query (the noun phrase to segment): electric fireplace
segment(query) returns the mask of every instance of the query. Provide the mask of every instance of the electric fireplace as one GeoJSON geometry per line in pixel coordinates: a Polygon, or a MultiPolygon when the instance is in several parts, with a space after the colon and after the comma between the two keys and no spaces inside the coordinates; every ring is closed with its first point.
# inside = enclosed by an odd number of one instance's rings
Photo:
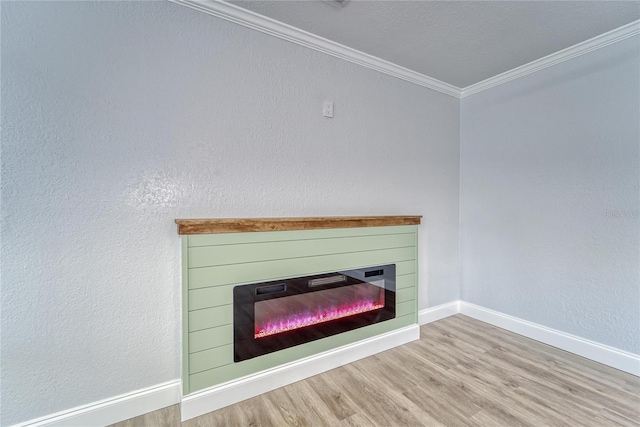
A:
{"type": "Polygon", "coordinates": [[[301,344],[380,322],[395,318],[395,264],[385,265],[268,282],[236,286],[233,290],[234,320],[234,361],[238,362],[301,344]]]}

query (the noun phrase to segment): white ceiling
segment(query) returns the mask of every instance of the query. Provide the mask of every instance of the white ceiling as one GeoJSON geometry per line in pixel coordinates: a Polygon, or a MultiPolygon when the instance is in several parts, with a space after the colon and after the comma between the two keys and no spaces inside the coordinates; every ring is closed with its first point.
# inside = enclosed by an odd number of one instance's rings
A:
{"type": "Polygon", "coordinates": [[[236,5],[361,51],[458,87],[463,88],[604,33],[636,20],[640,19],[640,1],[398,1],[352,0],[342,8],[323,1],[298,0],[294,1],[270,0],[266,1],[230,1],[236,5]]]}

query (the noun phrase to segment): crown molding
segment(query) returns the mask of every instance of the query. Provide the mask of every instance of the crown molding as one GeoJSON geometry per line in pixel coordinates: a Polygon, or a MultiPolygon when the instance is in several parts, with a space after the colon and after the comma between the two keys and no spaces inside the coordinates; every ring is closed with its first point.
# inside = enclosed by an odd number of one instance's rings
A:
{"type": "Polygon", "coordinates": [[[244,26],[333,56],[383,73],[454,97],[459,98],[461,94],[461,89],[457,87],[381,59],[286,24],[220,0],[170,0],[171,2],[233,22],[244,26]]]}
{"type": "Polygon", "coordinates": [[[168,0],[174,3],[191,8],[297,44],[380,72],[457,98],[463,98],[558,64],[636,35],[640,34],[640,20],[636,21],[567,48],[464,88],[460,88],[346,46],[237,6],[221,0],[168,0]]]}
{"type": "Polygon", "coordinates": [[[513,69],[464,88],[461,91],[461,98],[463,98],[541,70],[593,51],[636,35],[640,34],[640,19],[618,28],[539,59],[513,69]]]}

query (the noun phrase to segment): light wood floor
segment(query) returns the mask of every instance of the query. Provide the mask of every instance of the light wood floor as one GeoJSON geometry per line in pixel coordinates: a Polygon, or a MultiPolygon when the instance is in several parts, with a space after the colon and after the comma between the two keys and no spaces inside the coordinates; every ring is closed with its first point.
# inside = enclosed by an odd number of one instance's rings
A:
{"type": "Polygon", "coordinates": [[[174,406],[117,424],[113,427],[168,426],[198,427],[221,426],[533,426],[640,426],[640,378],[619,371],[461,315],[456,315],[422,327],[420,340],[367,358],[188,421],[180,423],[179,406],[174,406]]]}

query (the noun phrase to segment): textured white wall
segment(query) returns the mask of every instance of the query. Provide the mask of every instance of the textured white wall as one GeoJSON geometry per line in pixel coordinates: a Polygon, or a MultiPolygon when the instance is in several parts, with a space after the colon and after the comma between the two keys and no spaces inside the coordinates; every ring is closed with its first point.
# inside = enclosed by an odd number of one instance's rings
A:
{"type": "Polygon", "coordinates": [[[461,104],[461,291],[463,300],[598,342],[640,354],[640,221],[639,217],[640,177],[640,42],[637,36],[464,99],[461,104]]]}
{"type": "Polygon", "coordinates": [[[180,246],[173,219],[186,217],[238,217],[421,214],[420,308],[458,299],[459,100],[173,4],[145,2],[3,2],[2,7],[2,426],[179,378],[180,246]],[[320,116],[324,98],[335,101],[335,119],[320,116]]]}

